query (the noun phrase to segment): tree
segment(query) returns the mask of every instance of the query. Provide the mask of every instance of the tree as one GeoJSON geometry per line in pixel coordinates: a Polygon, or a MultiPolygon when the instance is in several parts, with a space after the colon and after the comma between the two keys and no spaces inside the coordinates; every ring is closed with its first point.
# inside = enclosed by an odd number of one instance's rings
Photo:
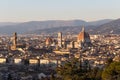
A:
{"type": "Polygon", "coordinates": [[[101,80],[102,69],[100,69],[97,67],[96,67],[92,69],[87,73],[90,80],[101,80]]]}
{"type": "Polygon", "coordinates": [[[7,80],[12,80],[12,77],[10,73],[9,72],[7,80]]]}
{"type": "Polygon", "coordinates": [[[24,65],[29,65],[29,60],[28,59],[24,59],[24,65]]]}
{"type": "Polygon", "coordinates": [[[112,58],[108,58],[107,62],[105,63],[107,63],[106,66],[107,68],[113,61],[113,59],[112,58]]]}
{"type": "Polygon", "coordinates": [[[57,73],[62,76],[63,80],[74,80],[72,79],[77,80],[75,78],[79,76],[78,74],[79,74],[80,69],[79,68],[79,64],[78,59],[74,59],[72,60],[67,62],[62,66],[61,64],[61,66],[57,68],[57,73]]]}
{"type": "Polygon", "coordinates": [[[61,66],[57,68],[57,74],[61,75],[62,79],[63,80],[87,80],[87,73],[86,75],[87,71],[86,70],[88,69],[82,68],[80,67],[80,63],[78,59],[74,59],[72,60],[67,62],[62,66],[61,64],[61,66]]]}
{"type": "Polygon", "coordinates": [[[82,67],[79,67],[80,63],[79,65],[79,60],[78,59],[74,59],[72,60],[67,62],[63,65],[61,65],[61,66],[57,68],[57,75],[58,73],[61,77],[61,80],[101,80],[102,69],[96,68],[92,68],[91,70],[89,63],[90,62],[86,60],[85,63],[84,61],[82,67]]]}
{"type": "Polygon", "coordinates": [[[55,77],[53,73],[52,73],[50,77],[50,80],[55,80],[55,77]]]}
{"type": "Polygon", "coordinates": [[[120,62],[112,62],[109,66],[105,68],[102,74],[102,79],[105,80],[120,80],[120,62]]]}

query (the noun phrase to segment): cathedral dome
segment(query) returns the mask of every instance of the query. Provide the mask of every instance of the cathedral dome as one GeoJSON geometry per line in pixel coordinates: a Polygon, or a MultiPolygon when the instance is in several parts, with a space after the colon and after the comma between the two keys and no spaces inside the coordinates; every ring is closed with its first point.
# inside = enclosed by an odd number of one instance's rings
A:
{"type": "Polygon", "coordinates": [[[79,34],[78,37],[78,42],[90,42],[90,37],[88,33],[86,32],[85,31],[83,27],[82,30],[79,34]]]}

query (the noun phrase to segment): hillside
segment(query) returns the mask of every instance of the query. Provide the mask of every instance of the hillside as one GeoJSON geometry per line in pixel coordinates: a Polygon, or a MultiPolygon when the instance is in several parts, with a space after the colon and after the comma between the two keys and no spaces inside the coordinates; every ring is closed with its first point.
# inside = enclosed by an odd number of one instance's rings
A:
{"type": "MultiPolygon", "coordinates": [[[[86,31],[90,33],[91,34],[120,34],[120,19],[116,19],[118,20],[109,21],[104,24],[100,25],[99,24],[99,22],[102,22],[100,21],[95,22],[98,23],[98,26],[97,24],[96,26],[94,22],[91,23],[94,24],[94,25],[89,25],[85,26],[86,31]]],[[[68,27],[63,27],[53,28],[38,30],[37,30],[32,33],[54,33],[52,32],[56,33],[54,32],[60,32],[58,31],[65,33],[70,32],[74,34],[78,33],[77,34],[81,31],[82,26],[70,26],[68,27]]]]}
{"type": "Polygon", "coordinates": [[[96,32],[94,33],[96,33],[99,34],[97,33],[104,34],[111,34],[109,33],[116,34],[120,34],[120,19],[118,19],[113,21],[112,21],[108,23],[101,25],[96,28],[95,29],[96,32]]]}
{"type": "MultiPolygon", "coordinates": [[[[43,34],[52,34],[56,33],[61,32],[64,34],[70,33],[73,34],[78,34],[81,30],[83,26],[63,26],[65,27],[60,27],[52,28],[44,29],[36,30],[31,32],[27,32],[30,33],[43,34]]],[[[85,30],[90,33],[92,34],[92,31],[97,27],[95,26],[85,26],[85,30]]]]}
{"type": "Polygon", "coordinates": [[[53,28],[57,29],[56,28],[60,29],[61,28],[66,27],[67,30],[67,27],[72,27],[73,31],[74,26],[94,26],[94,27],[99,25],[103,25],[102,24],[110,22],[112,20],[107,19],[106,20],[102,20],[98,21],[88,22],[81,20],[55,20],[41,21],[33,21],[20,23],[18,24],[19,23],[13,24],[8,24],[10,25],[6,24],[1,24],[5,26],[1,26],[0,29],[0,34],[12,34],[13,32],[22,33],[33,32],[38,31],[39,33],[39,29],[41,31],[42,30],[46,30],[47,32],[47,29],[55,29],[53,28]]]}

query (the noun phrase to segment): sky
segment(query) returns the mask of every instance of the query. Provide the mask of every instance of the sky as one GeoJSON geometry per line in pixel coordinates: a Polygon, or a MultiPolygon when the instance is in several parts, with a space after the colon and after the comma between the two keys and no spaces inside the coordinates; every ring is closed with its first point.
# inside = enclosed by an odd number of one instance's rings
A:
{"type": "Polygon", "coordinates": [[[120,0],[0,0],[0,22],[18,22],[35,21],[52,20],[70,20],[79,19],[87,21],[93,21],[103,19],[115,19],[120,18],[120,0]]]}

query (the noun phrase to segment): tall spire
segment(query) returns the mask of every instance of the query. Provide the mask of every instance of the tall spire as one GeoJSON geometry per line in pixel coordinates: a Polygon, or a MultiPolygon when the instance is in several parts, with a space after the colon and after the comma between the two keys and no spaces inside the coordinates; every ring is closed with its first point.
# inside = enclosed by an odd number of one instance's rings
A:
{"type": "Polygon", "coordinates": [[[84,25],[82,28],[82,32],[85,32],[84,25]]]}

